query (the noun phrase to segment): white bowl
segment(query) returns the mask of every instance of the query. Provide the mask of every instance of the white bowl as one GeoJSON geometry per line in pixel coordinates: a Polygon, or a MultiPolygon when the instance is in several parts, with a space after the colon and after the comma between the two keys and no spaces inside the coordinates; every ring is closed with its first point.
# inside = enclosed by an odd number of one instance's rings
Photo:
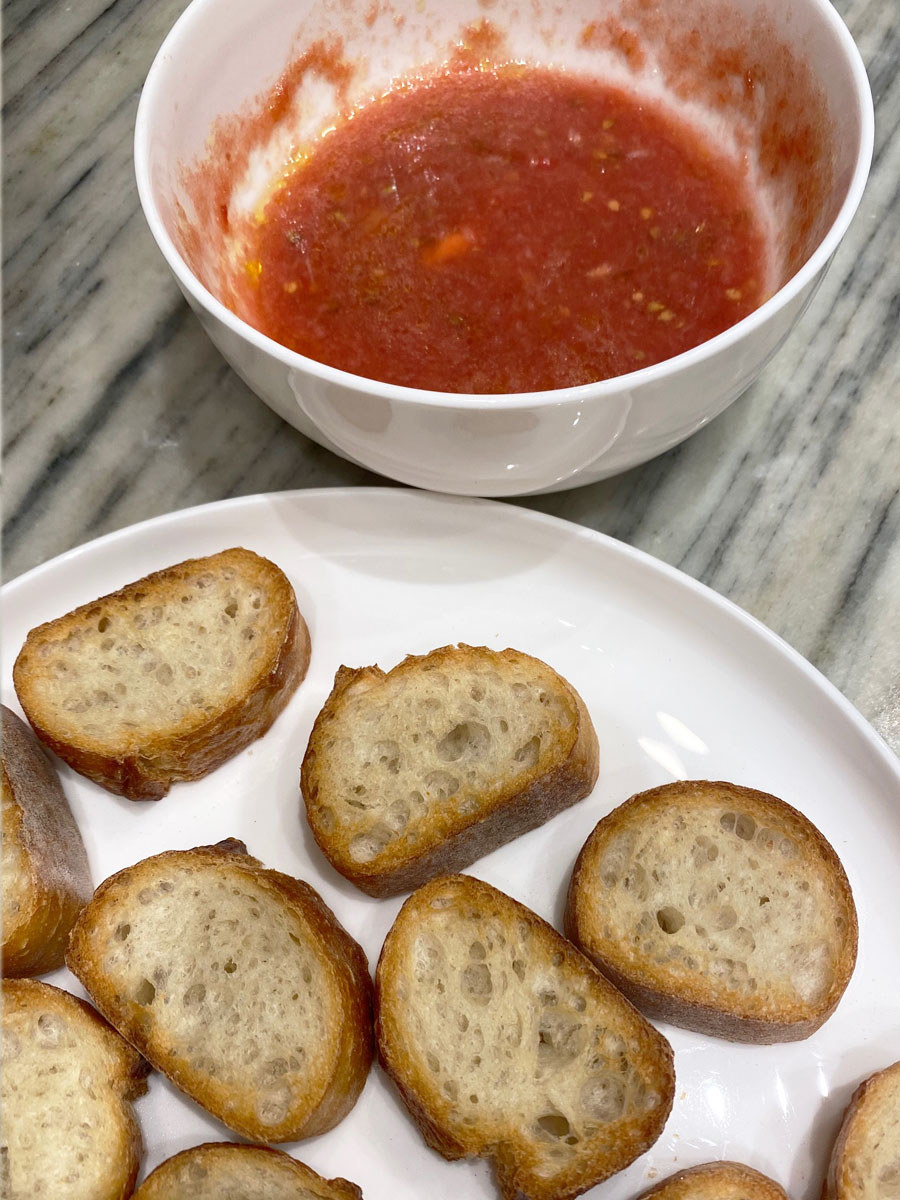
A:
{"type": "MultiPolygon", "coordinates": [[[[873,136],[872,96],[857,48],[828,0],[663,0],[653,4],[626,0],[491,0],[378,0],[195,0],[169,33],[149,73],[138,110],[135,151],[138,191],[150,228],[189,303],[217,347],[247,384],[292,426],[342,456],[404,483],[450,493],[501,496],[562,489],[598,480],[645,461],[678,443],[713,418],[749,386],[808,304],[860,201],[871,159],[873,136]],[[225,252],[220,238],[200,219],[185,181],[188,170],[206,155],[214,122],[252,111],[293,60],[319,38],[339,38],[343,55],[353,66],[348,99],[355,104],[386,89],[392,79],[446,59],[466,28],[486,17],[502,34],[508,57],[602,76],[638,92],[663,97],[749,165],[776,239],[780,289],[758,309],[725,332],[674,358],[615,379],[554,391],[491,396],[432,392],[367,380],[294,353],[252,328],[217,298],[216,264],[225,252]]],[[[228,205],[250,207],[292,149],[332,123],[337,99],[323,79],[312,79],[274,135],[259,146],[252,172],[235,184],[228,205]]]]}

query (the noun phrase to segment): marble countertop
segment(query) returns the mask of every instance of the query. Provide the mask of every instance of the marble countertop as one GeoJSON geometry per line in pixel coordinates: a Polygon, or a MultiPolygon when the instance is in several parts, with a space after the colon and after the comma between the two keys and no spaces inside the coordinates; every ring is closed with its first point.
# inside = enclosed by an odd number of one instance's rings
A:
{"type": "MultiPolygon", "coordinates": [[[[294,488],[386,483],[306,440],[266,408],[220,358],[177,291],[140,212],[132,171],[132,132],[139,90],[155,51],[187,0],[84,0],[77,4],[9,0],[5,10],[5,416],[4,563],[6,580],[87,539],[160,513],[236,495],[294,488]]],[[[613,480],[519,503],[604,531],[673,564],[733,600],[782,636],[833,681],[895,750],[900,748],[900,449],[898,321],[900,314],[900,29],[886,0],[840,0],[837,6],[861,47],[876,99],[876,146],[872,175],[858,215],[812,305],[782,350],[753,387],[721,417],[680,447],[613,480]]]]}

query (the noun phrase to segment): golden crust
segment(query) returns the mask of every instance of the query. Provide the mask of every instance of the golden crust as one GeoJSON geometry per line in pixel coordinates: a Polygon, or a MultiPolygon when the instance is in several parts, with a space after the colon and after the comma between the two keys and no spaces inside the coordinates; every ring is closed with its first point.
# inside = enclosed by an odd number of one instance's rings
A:
{"type": "Polygon", "coordinates": [[[728,1160],[700,1165],[680,1171],[656,1184],[638,1196],[635,1200],[703,1200],[788,1200],[787,1194],[782,1187],[768,1177],[745,1165],[728,1160]]]}
{"type": "MultiPolygon", "coordinates": [[[[853,1182],[851,1167],[854,1159],[864,1147],[870,1136],[869,1114],[874,1107],[900,1114],[900,1062],[896,1062],[862,1081],[854,1092],[844,1113],[839,1131],[830,1157],[822,1194],[822,1200],[863,1200],[863,1194],[853,1182]]],[[[897,1143],[897,1156],[900,1161],[900,1142],[897,1143]]],[[[894,1119],[900,1121],[900,1115],[894,1119]]]]}
{"type": "Polygon", "coordinates": [[[2,706],[2,746],[3,839],[5,854],[2,963],[4,975],[12,977],[39,975],[62,966],[69,931],[93,892],[85,846],[55,771],[29,729],[13,712],[2,706]]]}
{"type": "Polygon", "coordinates": [[[158,1069],[176,1085],[234,1131],[253,1140],[271,1142],[291,1141],[322,1133],[338,1124],[354,1105],[365,1083],[374,1053],[372,1022],[372,984],[365,955],[311,886],[302,881],[265,867],[246,853],[242,843],[230,839],[215,846],[167,852],[145,860],[103,881],[72,931],[65,963],[88,991],[100,1012],[158,1069]],[[309,1089],[278,1124],[263,1124],[259,1119],[253,1094],[234,1094],[227,1084],[211,1076],[200,1076],[183,1056],[178,1055],[137,1002],[122,996],[103,971],[103,941],[109,921],[117,921],[139,890],[175,865],[202,876],[212,868],[218,876],[229,871],[237,880],[253,880],[276,904],[293,910],[310,934],[311,946],[327,974],[336,1001],[330,1014],[331,1056],[311,1074],[309,1089]]]}
{"type": "MultiPolygon", "coordinates": [[[[136,1050],[119,1035],[90,1004],[63,990],[41,981],[23,979],[2,981],[3,1030],[15,1031],[20,1019],[37,1010],[42,1014],[55,1013],[70,1022],[78,1022],[85,1033],[101,1040],[105,1050],[102,1083],[117,1126],[117,1140],[104,1145],[105,1187],[91,1200],[124,1200],[131,1196],[143,1153],[141,1133],[131,1103],[146,1092],[149,1065],[136,1050]]],[[[6,1139],[13,1143],[14,1121],[36,1122],[45,1116],[46,1096],[41,1100],[40,1111],[30,1112],[22,1109],[21,1103],[4,1095],[4,1123],[6,1139]]],[[[4,1093],[14,1085],[15,1063],[4,1063],[4,1093]]],[[[54,1155],[55,1149],[51,1139],[46,1146],[48,1155],[54,1155]]]]}
{"type": "Polygon", "coordinates": [[[821,1026],[834,1011],[852,975],[856,959],[858,935],[857,917],[850,886],[840,860],[826,839],[804,815],[774,796],[721,781],[682,781],[658,787],[633,796],[600,821],[578,855],[569,886],[564,922],[566,934],[631,1001],[648,1016],[696,1031],[731,1040],[762,1044],[805,1039],[821,1026]],[[808,869],[827,875],[843,925],[840,950],[830,986],[818,1001],[768,1001],[761,989],[740,1004],[720,992],[714,980],[703,974],[674,982],[664,967],[625,943],[605,937],[594,914],[599,864],[604,846],[623,829],[645,827],[653,818],[655,806],[672,802],[684,807],[688,820],[691,806],[715,801],[741,808],[784,828],[798,841],[808,869]]]}
{"type": "Polygon", "coordinates": [[[532,911],[488,884],[466,875],[451,875],[432,880],[407,899],[385,941],[375,975],[376,1035],[380,1063],[394,1082],[427,1144],[447,1159],[483,1157],[493,1161],[503,1200],[570,1200],[630,1164],[659,1138],[674,1101],[675,1079],[672,1050],[665,1038],[566,940],[532,911]],[[524,936],[517,931],[523,922],[541,951],[544,967],[558,978],[577,979],[587,998],[586,1018],[598,1010],[619,1029],[626,1029],[637,1050],[629,1055],[640,1066],[658,1101],[648,1109],[631,1113],[598,1130],[576,1161],[548,1175],[529,1131],[518,1128],[513,1117],[501,1129],[491,1120],[452,1129],[449,1123],[453,1109],[409,1048],[410,1011],[415,1005],[414,995],[398,1000],[398,984],[411,988],[410,949],[433,900],[443,907],[448,898],[451,905],[496,918],[511,940],[524,936]]]}
{"type": "Polygon", "coordinates": [[[185,1200],[183,1191],[178,1190],[181,1172],[186,1166],[196,1164],[211,1173],[226,1173],[233,1168],[239,1169],[246,1162],[251,1162],[263,1169],[277,1169],[280,1181],[290,1179],[296,1183],[298,1193],[311,1194],[323,1200],[362,1200],[362,1191],[358,1186],[342,1178],[325,1179],[310,1168],[282,1151],[269,1147],[225,1142],[205,1143],[178,1153],[161,1163],[143,1182],[133,1195],[132,1200],[185,1200]]]}
{"type": "Polygon", "coordinates": [[[268,730],[306,674],[310,656],[310,638],[289,581],[276,565],[244,548],[234,548],[206,558],[188,560],[145,577],[30,631],[13,669],[14,684],[22,707],[39,738],[74,769],[108,790],[134,800],[158,799],[167,793],[172,783],[197,779],[211,772],[268,730]],[[250,685],[212,715],[199,711],[164,730],[148,730],[114,752],[89,735],[61,734],[51,698],[53,682],[42,668],[39,651],[91,623],[95,624],[101,608],[121,610],[148,603],[147,592],[159,604],[181,596],[186,578],[200,571],[215,571],[224,566],[233,567],[267,588],[267,612],[279,631],[250,685]]]}
{"type": "Polygon", "coordinates": [[[570,684],[540,660],[511,649],[500,651],[462,645],[442,647],[420,656],[409,656],[387,673],[374,666],[355,669],[340,667],[335,677],[334,686],[314,724],[301,770],[301,785],[309,826],[320,849],[336,870],[367,894],[380,898],[411,890],[440,874],[457,871],[521,835],[540,826],[590,793],[597,779],[599,754],[597,735],[583,700],[570,684]],[[323,744],[348,695],[379,687],[385,680],[400,681],[419,672],[424,667],[451,667],[488,657],[501,668],[506,664],[529,665],[552,676],[556,687],[566,696],[574,717],[565,753],[553,762],[539,761],[533,768],[518,775],[514,786],[502,779],[491,791],[481,791],[479,809],[469,815],[445,807],[429,814],[420,843],[412,850],[399,839],[368,865],[354,861],[348,852],[348,839],[333,832],[322,819],[319,798],[324,783],[323,744]]]}

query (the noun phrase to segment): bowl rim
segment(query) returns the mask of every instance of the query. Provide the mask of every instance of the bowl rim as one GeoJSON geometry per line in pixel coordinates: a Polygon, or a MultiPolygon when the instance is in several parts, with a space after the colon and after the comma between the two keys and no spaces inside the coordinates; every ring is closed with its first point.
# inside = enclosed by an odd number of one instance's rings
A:
{"type": "Polygon", "coordinates": [[[846,232],[860,204],[870,170],[874,146],[874,108],[870,82],[860,52],[848,28],[830,0],[807,0],[811,7],[832,30],[849,66],[858,104],[859,138],[852,175],[839,211],[809,258],[768,300],[739,321],[713,337],[669,359],[611,378],[566,388],[514,393],[478,393],[437,391],[378,381],[325,364],[284,347],[235,314],[203,285],[181,255],[165,227],[154,198],[149,169],[152,121],[166,61],[177,53],[180,41],[205,11],[220,0],[193,0],[171,27],[152,62],[139,98],[134,135],[134,167],[139,200],[151,233],[183,292],[234,334],[287,367],[344,388],[401,403],[467,410],[533,408],[601,399],[657,382],[727,351],[790,304],[822,273],[846,232]]]}

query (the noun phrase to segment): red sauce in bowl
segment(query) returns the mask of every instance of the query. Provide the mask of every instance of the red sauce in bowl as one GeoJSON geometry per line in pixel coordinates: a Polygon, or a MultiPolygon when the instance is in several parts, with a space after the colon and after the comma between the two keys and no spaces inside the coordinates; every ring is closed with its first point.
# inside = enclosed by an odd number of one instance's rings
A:
{"type": "Polygon", "coordinates": [[[274,190],[252,235],[244,298],[250,323],[289,349],[358,375],[395,384],[447,392],[510,393],[567,387],[609,378],[667,359],[716,335],[756,308],[766,296],[768,247],[754,196],[735,163],[666,110],[601,82],[536,68],[450,71],[392,91],[343,120],[274,190]]]}

